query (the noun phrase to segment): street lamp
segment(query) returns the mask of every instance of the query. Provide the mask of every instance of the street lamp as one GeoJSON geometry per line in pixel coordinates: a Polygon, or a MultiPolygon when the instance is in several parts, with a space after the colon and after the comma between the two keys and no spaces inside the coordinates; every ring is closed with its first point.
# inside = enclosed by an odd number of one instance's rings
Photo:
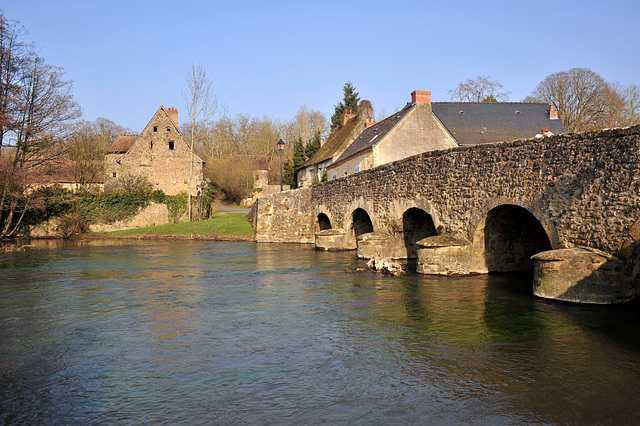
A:
{"type": "Polygon", "coordinates": [[[283,160],[282,158],[283,152],[285,146],[285,142],[281,139],[277,142],[277,147],[280,152],[280,187],[281,193],[283,190],[283,168],[282,164],[283,160]]]}

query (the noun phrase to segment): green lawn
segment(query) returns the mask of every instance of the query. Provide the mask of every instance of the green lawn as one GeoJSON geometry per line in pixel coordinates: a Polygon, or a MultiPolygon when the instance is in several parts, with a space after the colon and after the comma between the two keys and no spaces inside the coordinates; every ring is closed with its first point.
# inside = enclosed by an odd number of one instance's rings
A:
{"type": "Polygon", "coordinates": [[[152,235],[159,236],[171,236],[175,235],[186,236],[198,236],[211,238],[217,236],[221,237],[247,239],[251,238],[253,232],[251,226],[244,213],[217,213],[211,218],[203,221],[160,225],[110,232],[109,235],[118,236],[152,235]]]}

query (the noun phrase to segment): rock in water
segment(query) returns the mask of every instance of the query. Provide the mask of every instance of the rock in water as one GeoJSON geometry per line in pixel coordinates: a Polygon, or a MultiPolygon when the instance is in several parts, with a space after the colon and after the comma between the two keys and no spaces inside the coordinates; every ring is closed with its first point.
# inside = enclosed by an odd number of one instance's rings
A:
{"type": "Polygon", "coordinates": [[[404,272],[400,264],[390,259],[386,258],[379,254],[377,254],[367,262],[367,266],[373,271],[388,275],[397,276],[404,274],[404,272]]]}

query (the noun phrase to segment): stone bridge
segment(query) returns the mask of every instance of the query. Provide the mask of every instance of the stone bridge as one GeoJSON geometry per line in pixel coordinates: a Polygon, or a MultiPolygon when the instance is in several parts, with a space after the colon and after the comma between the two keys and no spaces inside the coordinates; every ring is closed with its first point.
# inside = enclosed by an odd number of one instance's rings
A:
{"type": "Polygon", "coordinates": [[[634,296],[640,282],[640,125],[635,127],[559,135],[540,139],[520,140],[429,152],[307,188],[262,197],[254,207],[253,217],[256,242],[311,243],[324,250],[357,249],[359,257],[371,257],[377,250],[392,258],[418,257],[418,272],[433,274],[461,274],[515,271],[534,268],[534,292],[540,296],[596,303],[608,303],[627,300],[634,296]],[[590,292],[597,296],[584,296],[590,292]]]}

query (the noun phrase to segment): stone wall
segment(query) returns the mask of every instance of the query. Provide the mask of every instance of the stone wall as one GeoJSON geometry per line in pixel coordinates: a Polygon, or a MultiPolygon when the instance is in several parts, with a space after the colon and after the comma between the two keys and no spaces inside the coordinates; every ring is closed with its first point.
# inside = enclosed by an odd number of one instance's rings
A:
{"type": "MultiPolygon", "coordinates": [[[[94,224],[90,225],[89,232],[108,232],[120,230],[136,228],[154,225],[163,225],[171,222],[169,215],[167,204],[159,204],[152,202],[135,216],[129,219],[108,224],[94,224]]],[[[54,218],[46,222],[39,224],[29,231],[30,238],[59,238],[63,237],[59,224],[60,218],[54,218]]],[[[186,212],[176,221],[183,222],[188,220],[186,212]]]]}
{"type": "Polygon", "coordinates": [[[253,207],[250,217],[255,233],[256,242],[303,243],[314,243],[314,220],[310,188],[300,188],[302,189],[285,191],[260,197],[253,207]]]}
{"type": "MultiPolygon", "coordinates": [[[[111,224],[94,224],[90,226],[90,232],[109,232],[119,230],[136,228],[157,225],[167,224],[171,222],[167,205],[151,202],[148,206],[143,209],[133,218],[122,221],[118,221],[111,224]]],[[[179,222],[183,222],[189,220],[186,213],[176,221],[179,222]]]]}
{"type": "Polygon", "coordinates": [[[314,186],[303,192],[293,191],[261,199],[257,208],[256,241],[312,242],[318,214],[323,213],[329,218],[332,228],[348,229],[351,225],[351,214],[357,208],[362,208],[370,215],[375,232],[397,232],[402,229],[402,215],[408,208],[417,207],[431,215],[438,234],[447,233],[462,235],[472,241],[483,227],[488,212],[497,206],[512,205],[523,207],[539,220],[547,234],[553,248],[588,246],[626,258],[637,248],[640,237],[640,126],[625,128],[552,136],[548,138],[497,143],[429,152],[314,186]]]}

